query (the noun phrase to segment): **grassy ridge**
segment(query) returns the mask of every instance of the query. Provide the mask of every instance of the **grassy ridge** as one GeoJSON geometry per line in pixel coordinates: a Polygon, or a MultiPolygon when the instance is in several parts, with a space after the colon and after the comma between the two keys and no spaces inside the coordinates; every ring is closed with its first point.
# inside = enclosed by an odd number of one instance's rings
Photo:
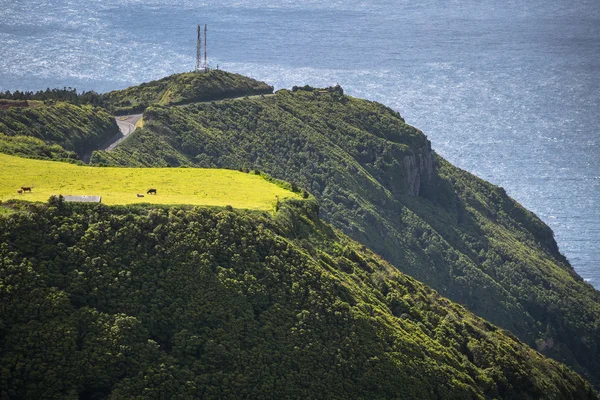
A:
{"type": "MultiPolygon", "coordinates": [[[[152,105],[171,105],[216,100],[241,96],[253,96],[272,93],[274,88],[262,82],[240,75],[218,70],[214,70],[204,74],[194,73],[185,73],[173,75],[160,80],[104,94],[89,92],[78,94],[75,89],[49,90],[32,93],[11,92],[0,93],[0,135],[15,136],[31,136],[44,141],[47,146],[59,145],[65,150],[75,152],[80,159],[84,159],[118,133],[118,127],[111,113],[118,115],[142,111],[152,105]]],[[[50,154],[58,151],[46,148],[42,150],[38,144],[22,143],[15,150],[15,143],[0,145],[0,152],[13,153],[35,158],[71,158],[64,155],[50,154]]],[[[143,127],[142,119],[136,127],[143,127]]]]}
{"type": "Polygon", "coordinates": [[[231,206],[237,208],[263,210],[272,210],[276,202],[276,196],[298,198],[298,195],[267,181],[262,176],[229,170],[206,169],[160,168],[149,169],[88,167],[48,161],[32,160],[0,154],[0,200],[18,199],[33,201],[46,201],[51,195],[100,195],[104,204],[136,204],[143,203],[166,204],[189,204],[217,206],[231,206]],[[15,191],[22,186],[34,186],[33,192],[20,194],[15,191]],[[157,195],[146,195],[142,198],[137,197],[138,193],[146,194],[147,188],[157,188],[157,195]]]}
{"type": "Polygon", "coordinates": [[[194,72],[177,74],[155,81],[145,83],[122,90],[113,91],[103,95],[104,104],[117,115],[142,111],[150,105],[175,105],[201,101],[208,101],[240,96],[266,94],[273,92],[273,87],[261,82],[241,75],[218,70],[211,70],[210,72],[202,74],[194,72]]]}
{"type": "Polygon", "coordinates": [[[530,345],[584,373],[600,388],[600,293],[580,278],[559,252],[551,230],[533,214],[511,199],[503,190],[454,167],[431,152],[427,139],[420,131],[407,125],[397,113],[382,105],[341,95],[338,91],[327,92],[299,90],[295,93],[281,90],[274,97],[192,105],[181,108],[152,107],[146,111],[146,125],[111,153],[95,152],[93,161],[125,166],[182,165],[228,168],[240,166],[255,168],[307,188],[320,200],[322,216],[336,227],[383,256],[401,270],[424,282],[451,299],[467,306],[479,315],[513,332],[530,345]]]}

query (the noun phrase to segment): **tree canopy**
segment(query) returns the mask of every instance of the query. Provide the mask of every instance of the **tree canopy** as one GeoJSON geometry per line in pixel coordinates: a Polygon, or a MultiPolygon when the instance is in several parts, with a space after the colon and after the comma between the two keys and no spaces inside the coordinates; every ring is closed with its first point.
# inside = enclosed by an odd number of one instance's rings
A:
{"type": "Polygon", "coordinates": [[[546,359],[510,334],[486,322],[403,273],[318,219],[318,205],[314,199],[283,202],[276,215],[223,209],[169,207],[157,208],[70,204],[53,197],[48,205],[7,204],[10,214],[0,214],[0,394],[4,399],[71,398],[101,399],[226,398],[521,398],[592,399],[597,397],[589,384],[562,364],[546,359]]]}

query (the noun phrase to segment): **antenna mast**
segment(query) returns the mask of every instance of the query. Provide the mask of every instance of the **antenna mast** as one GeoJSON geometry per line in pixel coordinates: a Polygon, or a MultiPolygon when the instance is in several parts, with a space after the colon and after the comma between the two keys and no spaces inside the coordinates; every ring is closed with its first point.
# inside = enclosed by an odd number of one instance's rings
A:
{"type": "Polygon", "coordinates": [[[205,71],[208,71],[207,51],[207,24],[205,24],[204,27],[204,65],[205,71]]]}
{"type": "Polygon", "coordinates": [[[201,26],[202,25],[198,24],[197,29],[197,47],[196,64],[196,68],[197,72],[201,68],[202,64],[202,51],[201,30],[201,26]]]}
{"type": "Polygon", "coordinates": [[[202,28],[201,24],[197,24],[197,49],[196,56],[196,71],[201,73],[208,72],[207,45],[207,24],[204,24],[204,61],[202,61],[202,43],[203,45],[202,38],[202,28]]]}

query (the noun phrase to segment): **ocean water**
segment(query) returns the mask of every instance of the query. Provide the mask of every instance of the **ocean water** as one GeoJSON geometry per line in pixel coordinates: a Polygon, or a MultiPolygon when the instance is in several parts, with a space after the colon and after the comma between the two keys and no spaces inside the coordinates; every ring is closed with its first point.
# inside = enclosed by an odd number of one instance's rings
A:
{"type": "Polygon", "coordinates": [[[561,250],[581,276],[600,289],[600,2],[596,0],[505,0],[343,1],[235,0],[228,2],[213,0],[160,1],[156,0],[0,0],[0,90],[29,90],[68,86],[86,90],[109,91],[194,68],[196,23],[209,23],[209,64],[264,80],[279,88],[305,84],[320,85],[341,84],[348,94],[384,103],[401,112],[407,122],[422,129],[432,141],[434,149],[451,162],[505,188],[508,193],[551,225],[561,250]]]}

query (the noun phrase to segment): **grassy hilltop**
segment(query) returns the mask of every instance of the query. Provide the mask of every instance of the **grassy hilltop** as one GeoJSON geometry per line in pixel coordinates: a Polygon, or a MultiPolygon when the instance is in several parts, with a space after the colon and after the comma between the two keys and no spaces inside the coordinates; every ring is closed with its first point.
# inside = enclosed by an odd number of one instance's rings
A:
{"type": "Polygon", "coordinates": [[[277,198],[299,198],[299,195],[267,181],[259,175],[221,169],[175,168],[104,168],[80,166],[49,161],[33,160],[0,154],[0,200],[5,201],[11,199],[34,201],[46,201],[51,195],[101,195],[103,204],[138,204],[142,203],[163,204],[180,204],[222,206],[228,205],[243,209],[270,210],[274,208],[277,198]],[[137,194],[145,194],[148,188],[157,188],[157,195],[149,195],[139,198],[137,194]],[[33,191],[19,194],[15,191],[23,186],[34,186],[33,191]]]}
{"type": "Polygon", "coordinates": [[[150,105],[178,105],[196,102],[211,101],[244,96],[261,95],[273,93],[273,87],[267,84],[242,75],[218,70],[212,70],[203,74],[192,72],[176,74],[164,78],[123,89],[101,94],[91,91],[79,93],[75,89],[69,88],[31,92],[0,92],[0,109],[22,109],[24,105],[42,102],[67,102],[73,105],[85,105],[104,108],[114,114],[118,115],[141,112],[150,105]]]}
{"type": "Polygon", "coordinates": [[[217,70],[212,70],[207,73],[199,74],[194,72],[177,74],[158,80],[131,87],[126,89],[113,91],[103,95],[103,103],[116,114],[124,114],[142,111],[150,105],[159,105],[163,106],[184,104],[193,102],[210,101],[242,96],[269,94],[273,92],[273,87],[242,75],[229,73],[217,70]]]}

